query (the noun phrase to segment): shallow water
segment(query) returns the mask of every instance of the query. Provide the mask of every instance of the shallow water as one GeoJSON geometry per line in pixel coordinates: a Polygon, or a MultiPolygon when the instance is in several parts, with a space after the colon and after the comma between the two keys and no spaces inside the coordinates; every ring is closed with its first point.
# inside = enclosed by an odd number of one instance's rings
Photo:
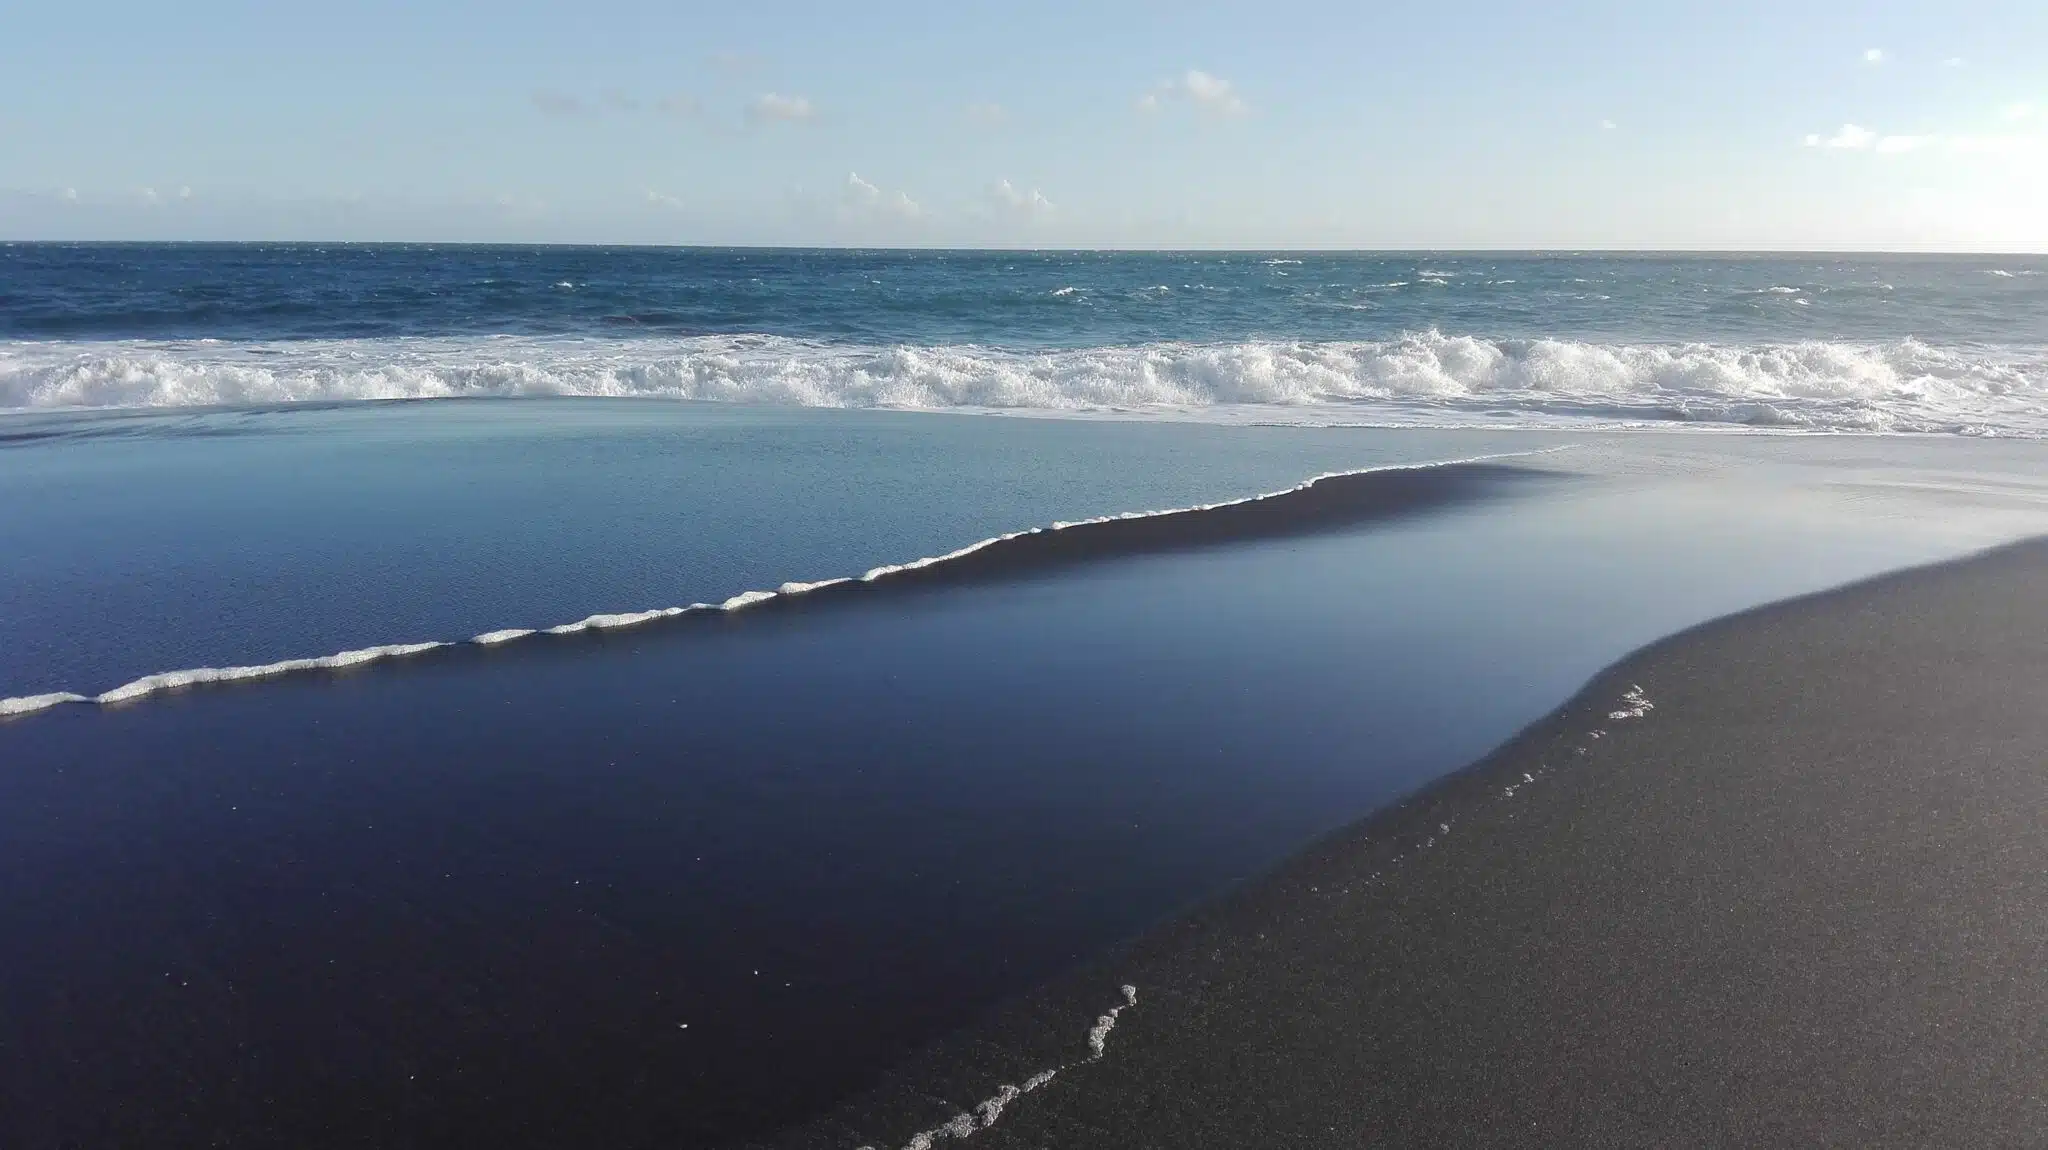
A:
{"type": "MultiPolygon", "coordinates": [[[[1091,559],[952,585],[648,626],[44,713],[0,725],[0,988],[0,1141],[28,1145],[212,1138],[294,1144],[695,1146],[765,1133],[857,1088],[918,1043],[1489,749],[1630,647],[1727,610],[2044,530],[2048,507],[2036,445],[1962,440],[1602,435],[1518,463],[1531,473],[1423,511],[1275,538],[1091,559]]],[[[11,510],[7,626],[74,661],[60,667],[7,642],[10,675],[29,685],[102,685],[189,653],[227,662],[569,619],[864,569],[1057,519],[1255,494],[1328,470],[1556,446],[1555,437],[1096,424],[564,403],[208,414],[177,435],[129,416],[0,452],[0,463],[42,484],[37,516],[11,510]],[[58,554],[103,585],[35,579],[58,554]],[[452,575],[440,555],[501,557],[452,575]]]]}

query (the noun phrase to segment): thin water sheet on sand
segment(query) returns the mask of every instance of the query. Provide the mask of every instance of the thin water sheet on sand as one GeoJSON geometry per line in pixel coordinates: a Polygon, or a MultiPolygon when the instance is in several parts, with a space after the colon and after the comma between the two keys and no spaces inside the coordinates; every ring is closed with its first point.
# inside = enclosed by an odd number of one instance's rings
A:
{"type": "Polygon", "coordinates": [[[1659,643],[1599,676],[1581,695],[1481,764],[1328,841],[1270,877],[931,1050],[876,1094],[776,1143],[783,1148],[895,1144],[962,1097],[1065,1043],[1054,1026],[1121,981],[1145,987],[1144,1007],[1120,1023],[1114,1056],[1008,1110],[1001,1125],[972,1132],[975,1146],[1001,1148],[1437,1145],[2031,1145],[2048,1119],[2048,772],[2048,543],[2035,542],[1733,617],[1659,643]]]}

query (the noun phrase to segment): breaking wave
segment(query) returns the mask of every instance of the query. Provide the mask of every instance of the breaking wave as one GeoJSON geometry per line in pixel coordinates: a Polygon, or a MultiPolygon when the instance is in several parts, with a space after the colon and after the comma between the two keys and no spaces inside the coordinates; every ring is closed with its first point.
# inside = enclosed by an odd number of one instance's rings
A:
{"type": "Polygon", "coordinates": [[[1879,344],[1824,341],[1751,345],[1594,343],[1559,339],[1489,339],[1427,331],[1382,341],[1177,343],[1035,351],[968,345],[844,345],[765,335],[618,340],[489,337],[261,342],[164,341],[0,343],[0,408],[238,405],[483,396],[612,396],[830,407],[1144,413],[1183,418],[1261,418],[1399,426],[1622,426],[1672,422],[1815,430],[2048,435],[2048,348],[1939,347],[1911,339],[1879,344]]]}
{"type": "Polygon", "coordinates": [[[118,705],[201,685],[238,683],[312,672],[341,670],[463,648],[494,648],[544,635],[565,636],[619,630],[684,616],[723,617],[768,606],[816,602],[839,595],[1009,576],[1056,565],[1218,543],[1284,536],[1399,515],[1476,497],[1531,472],[1501,462],[1563,450],[1547,449],[1414,465],[1394,465],[1318,475],[1291,488],[1228,501],[1152,511],[1139,511],[1025,529],[983,539],[946,553],[873,568],[858,576],[784,583],[774,590],[748,590],[721,601],[596,615],[556,626],[498,628],[464,639],[394,643],[263,664],[200,667],[153,673],[95,694],[55,691],[0,699],[0,718],[21,717],[69,704],[118,705]]]}

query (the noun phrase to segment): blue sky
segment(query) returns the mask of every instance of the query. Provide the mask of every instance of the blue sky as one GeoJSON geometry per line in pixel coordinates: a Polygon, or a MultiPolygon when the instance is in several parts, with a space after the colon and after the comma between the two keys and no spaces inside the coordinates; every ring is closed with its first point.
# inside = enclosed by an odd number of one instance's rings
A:
{"type": "Polygon", "coordinates": [[[175,5],[119,0],[25,0],[11,6],[0,41],[0,238],[249,238],[998,246],[2048,248],[2048,3],[1977,3],[1512,4],[1478,0],[1382,7],[1331,2],[1026,4],[534,2],[293,5],[201,0],[175,5]]]}

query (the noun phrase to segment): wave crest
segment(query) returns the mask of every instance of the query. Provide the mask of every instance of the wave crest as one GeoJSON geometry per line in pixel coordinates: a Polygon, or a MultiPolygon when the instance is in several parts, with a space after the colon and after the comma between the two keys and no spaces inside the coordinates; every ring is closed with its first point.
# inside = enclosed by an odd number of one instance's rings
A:
{"type": "Polygon", "coordinates": [[[647,397],[825,407],[1151,412],[1196,417],[1228,409],[1284,409],[1331,422],[1487,426],[1623,423],[1673,421],[1831,430],[2048,434],[2048,348],[1941,348],[1910,339],[1880,345],[1824,341],[1761,345],[1595,343],[1561,339],[1491,339],[1426,331],[1384,341],[1185,343],[1026,352],[977,346],[849,346],[758,335],[612,341],[491,338],[235,343],[204,342],[16,343],[0,345],[0,408],[144,407],[531,395],[647,397]]]}

